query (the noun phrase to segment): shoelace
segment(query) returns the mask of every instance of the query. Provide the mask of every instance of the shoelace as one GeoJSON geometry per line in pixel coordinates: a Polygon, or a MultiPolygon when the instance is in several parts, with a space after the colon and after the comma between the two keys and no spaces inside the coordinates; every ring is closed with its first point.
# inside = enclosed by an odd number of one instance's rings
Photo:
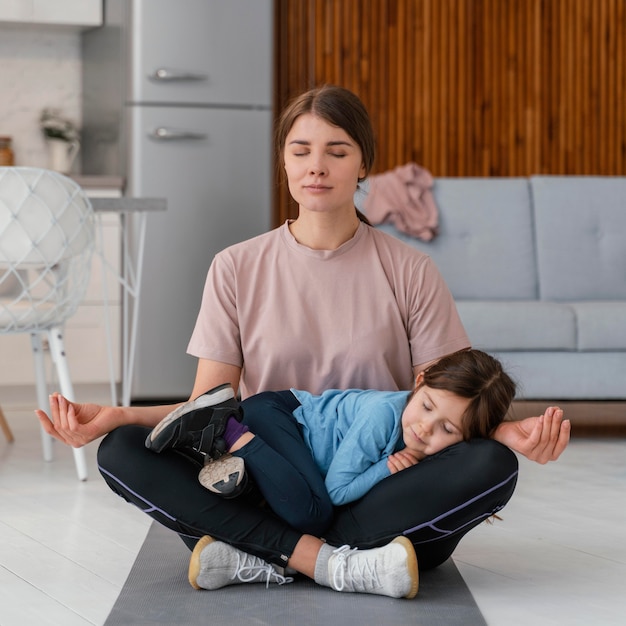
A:
{"type": "Polygon", "coordinates": [[[346,583],[346,572],[348,572],[349,578],[349,582],[352,583],[352,590],[358,590],[362,591],[374,587],[380,587],[380,582],[376,570],[370,563],[370,559],[365,558],[348,560],[349,556],[357,552],[357,548],[352,548],[348,545],[344,545],[334,550],[333,554],[337,556],[332,575],[332,580],[334,587],[337,591],[343,591],[346,583]],[[368,580],[369,586],[364,582],[368,580]]]}
{"type": "Polygon", "coordinates": [[[232,579],[238,578],[243,583],[253,582],[261,577],[265,574],[266,578],[266,588],[269,587],[270,582],[274,582],[280,585],[293,582],[293,578],[284,576],[278,573],[274,567],[260,558],[246,553],[237,553],[238,562],[232,579]]]}

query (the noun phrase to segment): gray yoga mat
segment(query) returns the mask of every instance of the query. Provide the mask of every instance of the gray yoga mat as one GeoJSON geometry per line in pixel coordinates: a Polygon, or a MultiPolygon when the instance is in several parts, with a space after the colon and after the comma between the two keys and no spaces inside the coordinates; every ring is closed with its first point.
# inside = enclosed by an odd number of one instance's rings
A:
{"type": "Polygon", "coordinates": [[[187,569],[190,553],[177,535],[157,524],[153,523],[117,601],[104,626],[120,626],[161,624],[226,626],[243,624],[270,625],[280,624],[304,626],[357,625],[382,624],[386,626],[429,625],[449,625],[478,626],[487,624],[451,558],[439,568],[421,573],[418,597],[412,600],[401,600],[363,594],[339,593],[319,586],[305,578],[298,578],[291,584],[266,588],[264,584],[246,584],[231,586],[215,591],[195,591],[187,581],[187,569]]]}

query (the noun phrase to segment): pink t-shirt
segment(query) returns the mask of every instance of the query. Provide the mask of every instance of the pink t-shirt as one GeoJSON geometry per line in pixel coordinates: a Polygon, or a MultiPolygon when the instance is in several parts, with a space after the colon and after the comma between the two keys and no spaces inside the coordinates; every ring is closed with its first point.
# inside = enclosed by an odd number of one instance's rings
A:
{"type": "Polygon", "coordinates": [[[353,238],[334,251],[313,250],[298,243],[285,223],[279,228],[228,248],[217,254],[208,272],[200,311],[188,348],[190,355],[243,367],[240,387],[242,398],[266,390],[280,390],[292,387],[317,393],[330,388],[356,388],[390,390],[409,390],[414,383],[412,367],[470,346],[452,297],[441,275],[429,257],[387,234],[361,223],[353,238]]]}

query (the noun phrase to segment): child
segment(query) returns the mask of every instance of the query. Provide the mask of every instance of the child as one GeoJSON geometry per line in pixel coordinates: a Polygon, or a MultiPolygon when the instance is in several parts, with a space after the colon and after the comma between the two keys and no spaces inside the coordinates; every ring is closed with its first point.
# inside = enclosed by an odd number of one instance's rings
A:
{"type": "Polygon", "coordinates": [[[479,350],[466,350],[443,357],[419,375],[412,392],[390,392],[370,390],[328,390],[317,396],[301,390],[259,393],[238,404],[230,385],[222,385],[181,406],[164,419],[147,437],[146,446],[157,453],[168,448],[192,448],[206,454],[209,461],[200,472],[199,481],[210,490],[232,498],[243,490],[247,469],[270,507],[294,527],[307,533],[322,533],[332,520],[333,507],[358,499],[385,477],[410,467],[452,445],[475,437],[488,438],[504,418],[515,394],[515,385],[496,359],[479,350]],[[229,452],[228,463],[210,463],[211,457],[218,457],[229,452]]]}

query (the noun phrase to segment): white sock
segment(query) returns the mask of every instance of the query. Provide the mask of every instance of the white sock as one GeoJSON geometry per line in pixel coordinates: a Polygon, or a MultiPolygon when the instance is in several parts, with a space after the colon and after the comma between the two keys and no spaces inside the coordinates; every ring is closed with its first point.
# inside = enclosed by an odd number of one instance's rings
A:
{"type": "Polygon", "coordinates": [[[328,569],[329,558],[333,555],[335,548],[324,543],[319,551],[315,566],[314,579],[316,583],[327,587],[331,587],[328,569]]]}

